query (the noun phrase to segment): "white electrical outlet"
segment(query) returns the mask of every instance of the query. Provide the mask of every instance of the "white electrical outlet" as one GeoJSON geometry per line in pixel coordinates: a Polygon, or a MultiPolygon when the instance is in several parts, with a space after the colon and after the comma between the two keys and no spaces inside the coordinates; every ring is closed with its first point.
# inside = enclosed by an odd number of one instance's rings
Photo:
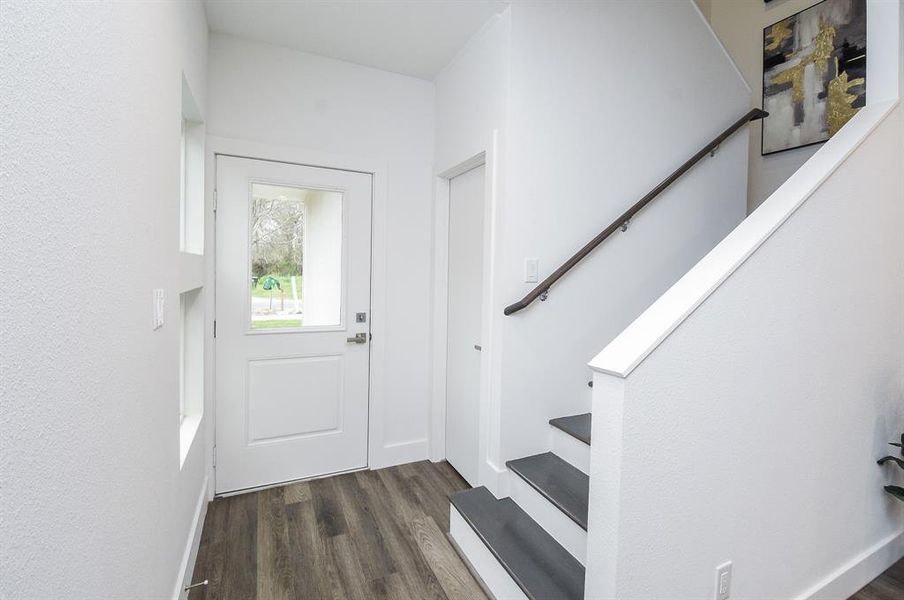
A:
{"type": "Polygon", "coordinates": [[[156,330],[163,326],[164,322],[164,310],[165,298],[163,289],[153,289],[153,330],[156,330]]]}
{"type": "Polygon", "coordinates": [[[730,590],[732,570],[732,565],[731,560],[717,567],[716,570],[715,595],[714,596],[715,600],[728,600],[730,596],[730,590]]]}
{"type": "Polygon", "coordinates": [[[538,282],[538,259],[525,259],[524,270],[524,281],[527,283],[534,283],[538,282]]]}

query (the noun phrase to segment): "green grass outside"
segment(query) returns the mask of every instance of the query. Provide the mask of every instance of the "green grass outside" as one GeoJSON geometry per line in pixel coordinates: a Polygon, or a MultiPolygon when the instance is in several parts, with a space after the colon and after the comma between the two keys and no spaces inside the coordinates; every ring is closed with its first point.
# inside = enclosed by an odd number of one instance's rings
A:
{"type": "Polygon", "coordinates": [[[288,319],[270,320],[252,321],[252,329],[266,329],[289,328],[297,328],[302,326],[302,319],[288,319]]]}
{"type": "MultiPolygon", "coordinates": [[[[265,290],[263,287],[263,280],[266,276],[258,282],[257,286],[253,287],[251,291],[252,297],[269,298],[272,290],[272,295],[274,301],[278,301],[280,294],[280,290],[275,287],[271,290],[265,290]]],[[[291,276],[273,275],[279,282],[287,301],[293,298],[292,293],[291,280],[291,276]]],[[[301,298],[301,276],[296,276],[296,286],[299,298],[301,298]]]]}

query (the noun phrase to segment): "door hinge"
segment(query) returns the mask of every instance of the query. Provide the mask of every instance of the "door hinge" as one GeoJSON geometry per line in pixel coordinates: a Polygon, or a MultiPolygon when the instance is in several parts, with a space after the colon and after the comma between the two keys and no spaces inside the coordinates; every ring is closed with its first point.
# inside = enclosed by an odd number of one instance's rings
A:
{"type": "Polygon", "coordinates": [[[215,469],[216,465],[216,446],[212,446],[212,465],[215,469]]]}
{"type": "Polygon", "coordinates": [[[215,319],[213,322],[213,337],[216,338],[217,336],[217,322],[215,319]]]}
{"type": "Polygon", "coordinates": [[[214,189],[213,194],[213,211],[215,212],[217,211],[218,203],[218,193],[216,189],[214,189]]]}

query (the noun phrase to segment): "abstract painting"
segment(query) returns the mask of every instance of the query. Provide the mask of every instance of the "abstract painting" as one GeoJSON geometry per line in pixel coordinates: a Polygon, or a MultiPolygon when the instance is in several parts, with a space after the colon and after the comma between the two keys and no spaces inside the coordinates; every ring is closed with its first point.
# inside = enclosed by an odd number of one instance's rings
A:
{"type": "Polygon", "coordinates": [[[830,139],[866,102],[866,0],[825,0],[818,4],[764,29],[763,92],[763,109],[770,114],[762,123],[762,155],[823,142],[830,139]]]}

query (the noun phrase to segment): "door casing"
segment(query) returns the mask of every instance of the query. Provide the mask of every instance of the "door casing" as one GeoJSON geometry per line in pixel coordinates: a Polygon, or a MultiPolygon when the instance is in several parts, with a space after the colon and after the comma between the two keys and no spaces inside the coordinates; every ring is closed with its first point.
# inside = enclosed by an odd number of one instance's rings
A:
{"type": "Polygon", "coordinates": [[[429,457],[433,462],[445,459],[445,448],[448,318],[448,263],[450,180],[480,165],[485,165],[484,230],[480,379],[479,458],[479,483],[485,486],[498,497],[507,495],[506,477],[507,471],[501,459],[499,381],[501,351],[496,342],[500,337],[502,307],[498,292],[500,275],[498,266],[501,253],[501,237],[498,225],[503,206],[499,170],[500,135],[498,130],[493,130],[487,140],[484,150],[438,173],[435,178],[434,215],[434,276],[432,388],[429,457]]]}

